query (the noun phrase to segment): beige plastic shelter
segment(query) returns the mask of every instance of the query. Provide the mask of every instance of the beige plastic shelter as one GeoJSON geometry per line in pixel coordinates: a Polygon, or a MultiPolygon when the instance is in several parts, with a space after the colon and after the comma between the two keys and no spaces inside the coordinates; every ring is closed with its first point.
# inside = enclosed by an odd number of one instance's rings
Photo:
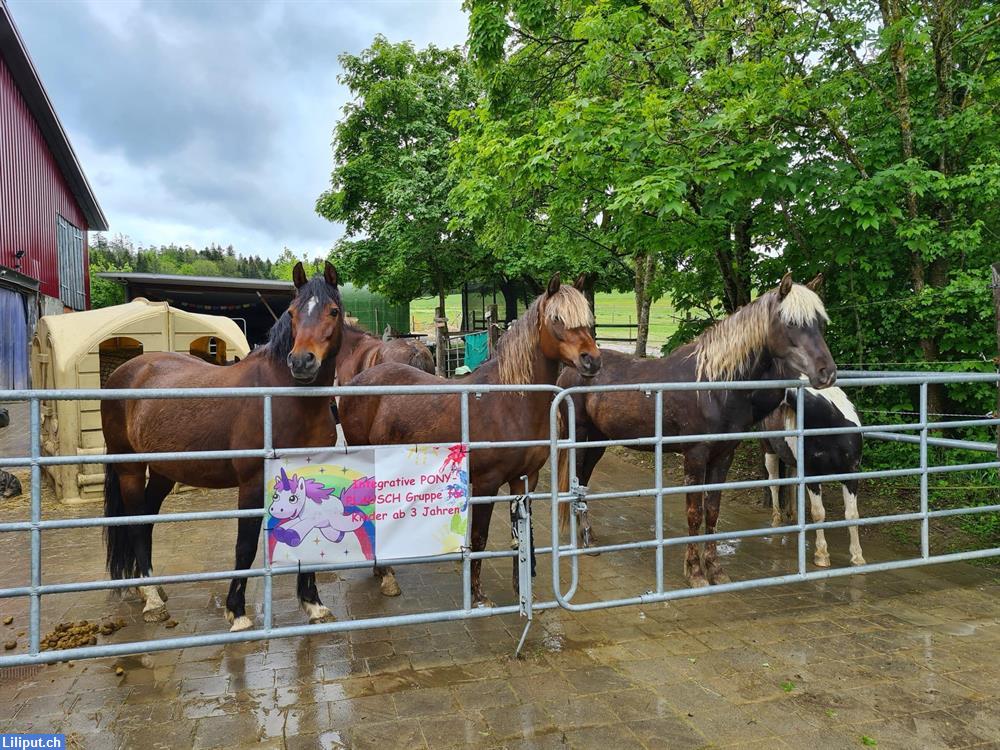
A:
{"type": "MultiPolygon", "coordinates": [[[[100,388],[119,365],[137,355],[152,352],[177,352],[190,354],[220,365],[246,357],[250,350],[245,335],[234,321],[225,317],[185,312],[161,303],[138,298],[126,304],[95,310],[43,317],[39,320],[32,346],[31,361],[34,388],[51,389],[100,388]]],[[[42,452],[46,455],[89,455],[105,453],[99,401],[42,401],[42,452]]],[[[55,486],[56,496],[64,503],[88,502],[103,499],[104,465],[85,464],[45,467],[55,486]]]]}

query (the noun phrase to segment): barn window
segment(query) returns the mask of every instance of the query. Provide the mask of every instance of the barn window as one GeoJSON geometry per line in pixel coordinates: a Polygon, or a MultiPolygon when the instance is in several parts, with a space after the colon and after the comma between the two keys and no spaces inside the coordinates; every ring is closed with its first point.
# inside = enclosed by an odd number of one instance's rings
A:
{"type": "Polygon", "coordinates": [[[84,310],[86,306],[86,296],[84,284],[84,268],[85,264],[83,232],[57,213],[57,239],[59,271],[60,298],[64,305],[75,310],[84,310]]]}

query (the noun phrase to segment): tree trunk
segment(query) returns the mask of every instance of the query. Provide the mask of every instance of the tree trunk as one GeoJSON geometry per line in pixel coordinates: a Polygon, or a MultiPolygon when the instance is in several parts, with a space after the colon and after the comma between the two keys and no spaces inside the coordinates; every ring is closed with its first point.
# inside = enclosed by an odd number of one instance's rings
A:
{"type": "Polygon", "coordinates": [[[650,288],[654,277],[656,262],[653,252],[635,257],[635,287],[637,314],[637,327],[635,351],[635,356],[646,357],[649,327],[649,316],[651,303],[650,288]]]}
{"type": "Polygon", "coordinates": [[[504,321],[508,323],[514,320],[518,317],[518,300],[517,287],[513,280],[504,277],[501,281],[500,286],[500,290],[504,299],[504,304],[505,310],[504,317],[504,321]]]}
{"type": "MultiPolygon", "coordinates": [[[[894,74],[898,104],[896,110],[899,121],[902,157],[907,162],[914,157],[911,103],[909,92],[908,69],[903,38],[897,34],[889,49],[894,74]]],[[[910,270],[914,291],[919,295],[926,286],[927,269],[919,251],[910,251],[910,270]]],[[[888,27],[898,23],[902,19],[904,11],[900,0],[879,0],[884,25],[888,27]]],[[[937,362],[939,358],[939,349],[937,341],[932,331],[926,329],[918,342],[925,362],[937,362]]],[[[931,384],[928,388],[928,412],[939,414],[945,411],[945,397],[943,384],[931,384]]],[[[906,213],[908,221],[913,222],[918,218],[917,195],[911,184],[906,190],[906,213]]],[[[939,282],[947,276],[947,271],[939,265],[931,271],[933,278],[939,282]]]]}
{"type": "Polygon", "coordinates": [[[750,232],[751,219],[746,216],[735,221],[717,250],[716,256],[723,282],[723,304],[728,315],[750,302],[751,284],[750,274],[752,259],[752,236],[750,232]]]}

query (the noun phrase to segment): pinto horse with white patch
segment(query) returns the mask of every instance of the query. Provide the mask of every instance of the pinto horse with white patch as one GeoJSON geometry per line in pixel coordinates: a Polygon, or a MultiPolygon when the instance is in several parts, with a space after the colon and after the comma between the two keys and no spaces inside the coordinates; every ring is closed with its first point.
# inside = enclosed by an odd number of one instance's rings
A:
{"type": "MultiPolygon", "coordinates": [[[[863,442],[861,433],[806,436],[804,470],[805,477],[859,472],[863,442]]],[[[842,389],[832,386],[822,391],[806,387],[804,398],[804,428],[809,429],[860,427],[861,421],[854,406],[842,389]]],[[[782,478],[795,471],[799,454],[796,436],[761,439],[768,480],[782,478]]],[[[791,430],[796,429],[796,391],[790,388],[780,406],[763,420],[762,427],[768,431],[791,430]]],[[[796,513],[796,502],[788,502],[784,486],[771,485],[769,489],[772,503],[772,527],[782,526],[782,509],[785,521],[791,522],[796,513]]],[[[845,518],[851,520],[859,518],[857,499],[858,479],[841,481],[845,510],[845,518]]],[[[825,510],[822,500],[822,489],[820,483],[806,483],[813,522],[822,523],[825,519],[825,510]]],[[[817,529],[814,562],[818,567],[829,567],[831,563],[823,529],[817,529]]],[[[851,564],[856,566],[865,564],[859,539],[858,526],[849,526],[851,564]]]]}
{"type": "MultiPolygon", "coordinates": [[[[292,270],[297,295],[270,332],[268,343],[237,363],[223,368],[185,354],[151,353],[133,358],[116,369],[107,380],[108,389],[137,389],[136,399],[101,402],[102,426],[109,454],[128,454],[189,451],[263,449],[263,398],[142,399],[141,389],[321,386],[331,386],[335,378],[335,359],[341,344],[342,317],[336,270],[326,262],[324,273],[309,280],[300,262],[292,270]]],[[[261,458],[204,460],[194,457],[178,461],[139,460],[107,465],[105,479],[105,517],[124,517],[157,513],[176,482],[203,488],[238,488],[239,509],[263,508],[265,487],[264,462],[261,458]]],[[[336,443],[335,423],[326,397],[274,397],[273,403],[272,442],[274,448],[329,447],[336,443]]],[[[105,530],[108,571],[114,579],[151,577],[153,524],[108,525],[105,530]]],[[[262,516],[239,518],[235,557],[236,570],[248,570],[256,557],[262,516]]],[[[319,599],[314,573],[299,573],[297,595],[311,622],[331,621],[334,617],[319,599]]],[[[246,577],[232,579],[226,602],[226,614],[233,632],[248,629],[253,624],[245,609],[246,577]]],[[[168,619],[162,587],[139,585],[145,622],[168,619]]]]}
{"type": "MultiPolygon", "coordinates": [[[[787,273],[777,288],[766,293],[702,333],[698,338],[660,359],[642,359],[602,349],[603,368],[589,381],[582,380],[575,371],[566,368],[557,384],[565,388],[591,383],[595,385],[688,382],[779,380],[805,375],[813,386],[824,389],[835,383],[837,368],[822,334],[828,317],[815,288],[820,282],[819,276],[807,285],[795,284],[787,273]]],[[[662,434],[668,436],[745,432],[776,408],[785,396],[784,388],[765,388],[754,390],[663,391],[662,434]]],[[[632,439],[656,435],[655,399],[636,391],[580,392],[573,395],[577,440],[595,441],[632,439]]],[[[739,441],[708,441],[693,439],[689,442],[664,444],[664,450],[683,454],[685,485],[724,483],[739,441]]],[[[705,542],[703,556],[696,543],[688,543],[683,574],[692,588],[725,583],[730,580],[718,558],[716,541],[705,542]]],[[[703,519],[706,534],[715,534],[721,505],[721,490],[687,492],[687,517],[689,536],[700,535],[703,519]]],[[[577,467],[579,483],[586,486],[606,447],[581,448],[577,467]]],[[[651,444],[638,450],[655,450],[651,444]]]]}

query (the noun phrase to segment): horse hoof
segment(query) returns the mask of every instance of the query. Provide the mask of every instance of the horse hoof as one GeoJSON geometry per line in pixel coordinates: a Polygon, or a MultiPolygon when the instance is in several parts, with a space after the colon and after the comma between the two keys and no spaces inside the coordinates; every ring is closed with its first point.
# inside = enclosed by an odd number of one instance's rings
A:
{"type": "Polygon", "coordinates": [[[721,571],[709,575],[709,580],[711,585],[721,585],[731,583],[731,579],[727,573],[723,571],[721,571]]]}
{"type": "Polygon", "coordinates": [[[312,624],[327,622],[334,622],[336,619],[327,607],[321,604],[302,601],[301,604],[302,608],[307,615],[309,623],[312,624]]]}
{"type": "Polygon", "coordinates": [[[395,597],[401,595],[401,589],[396,581],[395,577],[391,575],[386,575],[382,580],[380,586],[380,592],[383,596],[390,597],[395,597]]]}
{"type": "Polygon", "coordinates": [[[475,599],[473,603],[473,608],[481,609],[482,608],[491,608],[495,606],[493,601],[486,597],[475,599]]]}
{"type": "Polygon", "coordinates": [[[253,625],[252,621],[249,617],[244,615],[233,619],[230,632],[238,632],[250,629],[253,625]]]}
{"type": "Polygon", "coordinates": [[[814,562],[817,567],[827,568],[831,566],[831,562],[830,558],[828,554],[822,555],[818,554],[814,556],[814,562]]]}
{"type": "Polygon", "coordinates": [[[861,566],[867,564],[863,557],[859,555],[856,557],[852,557],[851,562],[852,566],[861,566]]]}
{"type": "Polygon", "coordinates": [[[144,622],[151,623],[161,622],[169,619],[169,613],[165,606],[161,606],[148,610],[144,610],[142,614],[144,622]]]}
{"type": "Polygon", "coordinates": [[[776,527],[780,527],[782,524],[782,519],[778,516],[772,516],[771,524],[772,528],[776,527]]]}
{"type": "Polygon", "coordinates": [[[693,576],[688,578],[688,584],[690,588],[702,588],[710,586],[708,579],[703,576],[699,576],[695,577],[693,576]]]}

